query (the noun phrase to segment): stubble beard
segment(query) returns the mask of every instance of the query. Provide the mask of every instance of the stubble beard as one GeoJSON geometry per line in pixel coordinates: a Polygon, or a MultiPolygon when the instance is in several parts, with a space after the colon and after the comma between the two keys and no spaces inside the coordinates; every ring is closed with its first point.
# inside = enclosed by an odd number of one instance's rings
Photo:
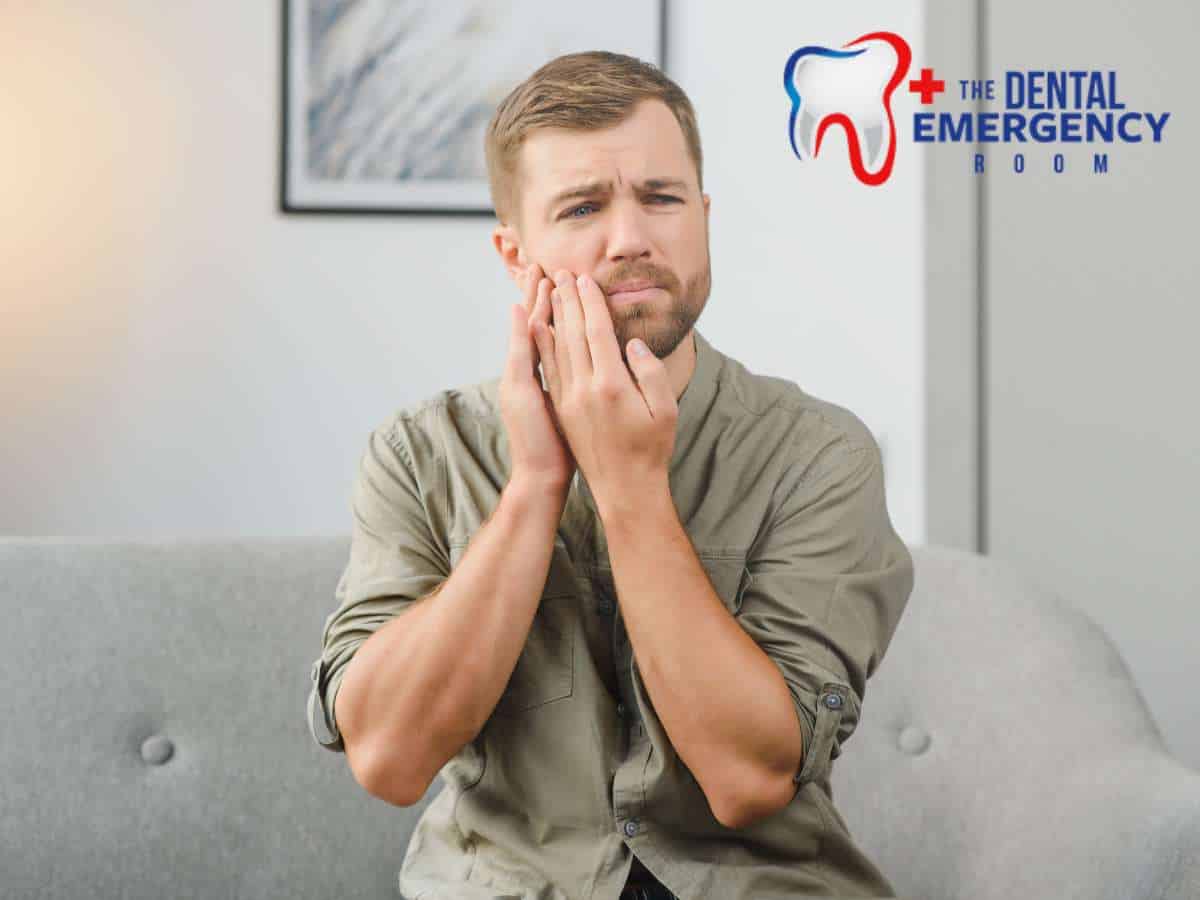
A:
{"type": "Polygon", "coordinates": [[[677,295],[664,288],[671,298],[665,308],[653,303],[641,302],[610,310],[614,329],[623,360],[628,364],[626,345],[634,336],[644,341],[655,356],[662,359],[671,354],[689,333],[705,307],[711,290],[711,265],[707,258],[704,268],[687,281],[681,293],[677,295]]]}

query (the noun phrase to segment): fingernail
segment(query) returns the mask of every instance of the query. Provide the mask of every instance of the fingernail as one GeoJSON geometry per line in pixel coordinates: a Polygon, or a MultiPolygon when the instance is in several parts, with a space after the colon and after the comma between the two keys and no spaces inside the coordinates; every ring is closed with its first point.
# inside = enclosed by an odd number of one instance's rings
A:
{"type": "Polygon", "coordinates": [[[587,274],[579,274],[576,280],[579,287],[585,286],[587,278],[587,274]]]}
{"type": "Polygon", "coordinates": [[[633,353],[639,356],[644,356],[648,354],[648,347],[639,339],[633,339],[631,342],[631,348],[633,353]]]}

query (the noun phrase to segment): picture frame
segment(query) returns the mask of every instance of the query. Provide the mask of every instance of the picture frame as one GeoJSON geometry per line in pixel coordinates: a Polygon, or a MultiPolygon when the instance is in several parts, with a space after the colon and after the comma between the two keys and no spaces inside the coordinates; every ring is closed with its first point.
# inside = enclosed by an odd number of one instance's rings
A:
{"type": "Polygon", "coordinates": [[[380,214],[493,215],[483,151],[484,134],[494,110],[509,91],[547,61],[565,53],[599,49],[633,55],[666,70],[666,0],[608,0],[601,18],[592,6],[536,0],[447,0],[363,3],[350,0],[281,0],[281,109],[279,143],[279,210],[286,214],[380,214]]]}

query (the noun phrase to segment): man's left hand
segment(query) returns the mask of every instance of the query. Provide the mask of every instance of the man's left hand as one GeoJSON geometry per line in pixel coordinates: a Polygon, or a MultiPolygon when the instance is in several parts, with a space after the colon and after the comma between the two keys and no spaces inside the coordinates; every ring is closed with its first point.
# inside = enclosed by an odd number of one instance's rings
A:
{"type": "Polygon", "coordinates": [[[556,270],[550,311],[540,306],[530,320],[551,399],[563,433],[603,517],[607,512],[632,511],[653,492],[669,492],[669,467],[674,448],[678,405],[664,364],[636,337],[627,343],[628,369],[622,357],[604,293],[591,276],[556,270]]]}

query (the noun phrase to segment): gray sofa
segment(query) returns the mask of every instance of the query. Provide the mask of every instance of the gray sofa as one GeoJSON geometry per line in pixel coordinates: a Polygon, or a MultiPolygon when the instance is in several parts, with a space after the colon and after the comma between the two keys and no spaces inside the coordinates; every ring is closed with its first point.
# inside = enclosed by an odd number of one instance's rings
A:
{"type": "MultiPolygon", "coordinates": [[[[322,898],[399,896],[397,874],[414,820],[443,784],[438,779],[420,804],[403,810],[370,797],[354,781],[342,756],[318,748],[306,728],[306,701],[324,619],[332,610],[334,585],[348,554],[348,537],[148,542],[0,537],[0,581],[5,622],[0,646],[0,892],[4,898],[322,898]]],[[[905,898],[1088,898],[1092,900],[1180,900],[1200,898],[1200,775],[1170,758],[1124,663],[1100,629],[1079,612],[988,558],[938,547],[913,547],[917,582],[908,610],[865,699],[863,719],[832,774],[836,803],[856,836],[905,898]]]]}

